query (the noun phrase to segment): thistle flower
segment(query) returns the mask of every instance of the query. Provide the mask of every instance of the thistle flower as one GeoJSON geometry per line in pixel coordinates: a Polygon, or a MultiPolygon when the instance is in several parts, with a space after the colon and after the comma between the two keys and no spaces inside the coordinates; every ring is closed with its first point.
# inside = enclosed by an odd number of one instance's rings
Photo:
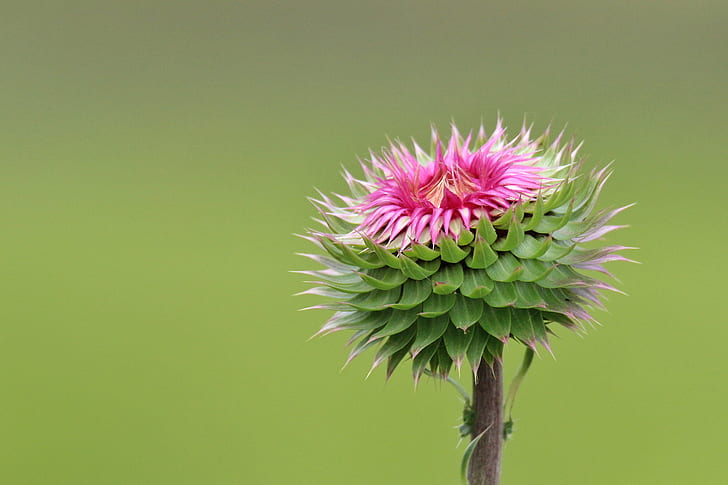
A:
{"type": "Polygon", "coordinates": [[[343,173],[352,194],[312,199],[320,214],[323,229],[310,231],[306,237],[328,255],[305,254],[326,269],[302,272],[314,277],[315,287],[302,293],[334,298],[332,302],[310,307],[336,311],[316,335],[353,330],[348,362],[371,347],[378,347],[371,370],[386,362],[387,378],[405,358],[411,358],[415,383],[426,370],[445,378],[454,364],[459,369],[467,359],[475,373],[483,360],[490,365],[501,359],[504,344],[513,339],[535,351],[540,347],[550,350],[548,336],[557,324],[576,331],[595,321],[590,312],[601,305],[600,290],[617,291],[615,287],[582,271],[609,274],[603,263],[627,259],[615,253],[625,246],[589,247],[585,245],[622,226],[608,224],[611,218],[629,206],[594,212],[599,193],[611,173],[608,167],[583,175],[575,142],[561,143],[561,135],[548,145],[546,134],[534,139],[526,126],[510,140],[500,120],[491,134],[486,134],[482,127],[477,135],[462,136],[454,125],[447,143],[433,129],[431,151],[427,153],[415,143],[412,151],[398,141],[361,163],[363,179],[343,173]]]}

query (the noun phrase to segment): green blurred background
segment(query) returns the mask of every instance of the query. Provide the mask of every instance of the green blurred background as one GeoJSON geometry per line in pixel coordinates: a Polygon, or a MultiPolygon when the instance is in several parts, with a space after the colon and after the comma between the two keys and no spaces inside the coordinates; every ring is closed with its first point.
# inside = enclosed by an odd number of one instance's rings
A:
{"type": "MultiPolygon", "coordinates": [[[[526,116],[541,130],[551,121],[585,140],[590,165],[616,160],[615,173],[604,194],[602,206],[639,202],[618,220],[633,227],[610,235],[610,243],[638,246],[641,265],[614,264],[630,297],[612,296],[601,326],[582,339],[566,332],[554,344],[557,361],[546,355],[536,362],[516,403],[517,432],[506,447],[503,484],[725,484],[728,423],[725,351],[728,329],[722,300],[726,286],[726,52],[728,12],[723,1],[504,2],[462,1],[144,1],[2,2],[0,20],[0,210],[2,214],[0,338],[0,484],[188,484],[457,484],[460,453],[455,429],[462,406],[451,389],[425,381],[415,393],[406,366],[386,385],[381,371],[365,381],[368,357],[339,373],[345,357],[343,334],[306,343],[327,315],[296,310],[315,300],[290,295],[307,287],[288,270],[312,267],[293,253],[312,249],[291,234],[305,230],[314,211],[305,200],[314,190],[341,191],[340,164],[356,169],[355,159],[384,144],[387,136],[426,141],[431,121],[445,127],[454,118],[464,131],[483,120],[491,127],[499,110],[513,128],[526,116]]],[[[507,373],[512,374],[519,354],[507,354],[507,373]]]]}

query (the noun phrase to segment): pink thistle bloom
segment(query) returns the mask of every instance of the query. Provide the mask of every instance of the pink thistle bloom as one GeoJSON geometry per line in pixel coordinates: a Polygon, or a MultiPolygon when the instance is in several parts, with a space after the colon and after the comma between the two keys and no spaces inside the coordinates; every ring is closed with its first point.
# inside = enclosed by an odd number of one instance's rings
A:
{"type": "Polygon", "coordinates": [[[364,202],[349,208],[359,217],[348,218],[351,222],[360,221],[355,231],[389,247],[407,248],[411,243],[437,243],[442,236],[458,236],[463,230],[473,228],[482,217],[493,219],[515,204],[531,201],[555,184],[553,165],[540,156],[539,142],[529,139],[529,130],[524,127],[519,136],[509,141],[505,138],[505,129],[499,121],[493,133],[487,137],[482,127],[472,147],[472,134],[463,139],[454,124],[446,150],[437,132],[433,129],[432,138],[434,156],[427,154],[416,144],[414,154],[401,143],[393,143],[379,156],[372,153],[369,165],[362,163],[367,178],[371,180],[364,202]]]}
{"type": "Polygon", "coordinates": [[[545,143],[548,133],[533,139],[525,125],[516,136],[508,138],[500,120],[490,135],[481,127],[477,135],[462,137],[454,125],[449,139],[444,141],[433,129],[430,154],[415,144],[412,151],[397,141],[362,164],[363,176],[361,180],[343,172],[352,195],[338,195],[339,203],[321,193],[321,200],[311,199],[319,211],[323,231],[311,229],[307,238],[330,256],[307,255],[328,268],[308,273],[318,286],[303,293],[335,298],[335,302],[311,307],[337,311],[319,333],[353,329],[359,342],[352,351],[352,358],[380,341],[385,342],[376,356],[374,367],[388,360],[388,375],[409,351],[416,381],[426,368],[446,375],[452,363],[459,368],[467,357],[475,371],[483,358],[490,363],[501,356],[503,344],[514,338],[536,352],[537,343],[549,350],[548,335],[556,324],[576,331],[585,323],[595,323],[589,310],[601,307],[600,292],[619,291],[610,284],[595,278],[593,272],[611,276],[604,264],[630,260],[616,253],[632,248],[621,246],[592,247],[605,235],[623,226],[608,223],[626,207],[594,211],[598,197],[611,172],[608,167],[582,174],[577,156],[580,146],[570,142],[561,145],[561,134],[551,143],[545,143]]]}

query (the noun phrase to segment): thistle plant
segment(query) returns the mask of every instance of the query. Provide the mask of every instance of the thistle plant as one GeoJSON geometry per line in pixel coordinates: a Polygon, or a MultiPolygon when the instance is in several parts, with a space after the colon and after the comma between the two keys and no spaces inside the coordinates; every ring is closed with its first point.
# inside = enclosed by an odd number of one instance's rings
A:
{"type": "Polygon", "coordinates": [[[518,134],[509,138],[500,120],[490,135],[481,127],[476,135],[461,136],[454,124],[449,140],[443,140],[434,128],[429,152],[413,143],[413,150],[398,142],[360,162],[363,178],[343,172],[351,194],[311,199],[319,212],[321,228],[310,230],[305,237],[320,249],[316,254],[303,254],[326,268],[302,272],[313,277],[314,287],[304,292],[332,299],[313,308],[335,311],[316,335],[351,331],[349,362],[370,348],[376,348],[371,370],[385,364],[388,379],[399,365],[409,359],[415,386],[424,375],[447,380],[454,366],[459,370],[467,361],[473,373],[473,397],[460,388],[466,404],[461,433],[471,438],[463,463],[470,485],[499,484],[501,448],[512,427],[512,419],[504,420],[502,358],[504,345],[513,342],[525,346],[524,361],[505,404],[509,413],[518,385],[539,348],[551,352],[549,336],[557,325],[579,333],[596,322],[590,311],[602,307],[600,291],[617,289],[593,275],[610,275],[603,263],[628,259],[616,253],[625,246],[601,246],[592,243],[619,226],[608,222],[625,207],[595,212],[596,200],[611,171],[608,167],[583,174],[578,145],[571,141],[562,144],[562,133],[550,142],[547,133],[532,139],[530,129],[524,125],[518,134]]]}

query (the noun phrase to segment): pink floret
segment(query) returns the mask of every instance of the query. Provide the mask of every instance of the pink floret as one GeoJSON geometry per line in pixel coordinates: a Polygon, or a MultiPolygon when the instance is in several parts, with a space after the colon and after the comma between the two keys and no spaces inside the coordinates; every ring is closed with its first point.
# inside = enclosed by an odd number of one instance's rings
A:
{"type": "Polygon", "coordinates": [[[373,154],[370,161],[372,168],[381,175],[376,177],[376,187],[355,210],[366,217],[356,230],[379,242],[387,244],[399,238],[403,248],[414,242],[437,242],[441,236],[450,234],[455,227],[472,228],[481,217],[492,217],[506,210],[514,203],[533,200],[550,180],[542,174],[543,169],[539,167],[536,143],[519,138],[518,143],[503,143],[504,130],[500,125],[478,148],[470,149],[471,136],[463,140],[454,127],[446,150],[442,150],[442,144],[437,134],[433,134],[435,145],[434,160],[423,164],[402,144],[393,144],[379,157],[373,154]]]}

